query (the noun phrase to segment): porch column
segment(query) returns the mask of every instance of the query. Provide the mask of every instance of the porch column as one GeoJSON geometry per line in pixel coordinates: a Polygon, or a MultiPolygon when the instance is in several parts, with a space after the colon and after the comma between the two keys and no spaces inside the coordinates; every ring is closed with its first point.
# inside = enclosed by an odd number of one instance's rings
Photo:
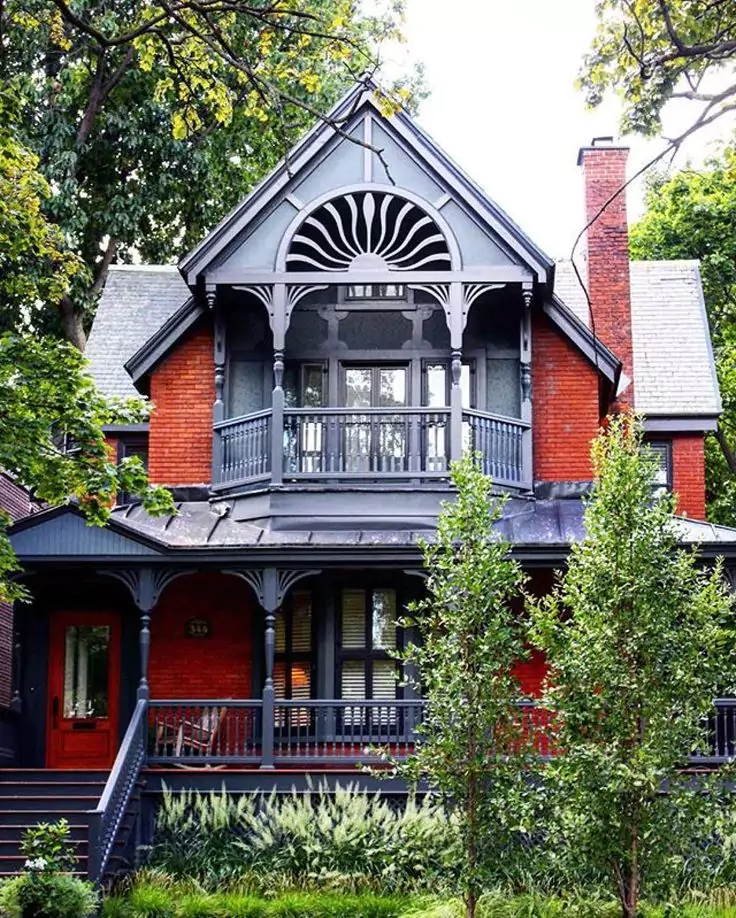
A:
{"type": "Polygon", "coordinates": [[[262,744],[261,769],[274,769],[275,690],[273,677],[275,654],[275,616],[280,602],[278,573],[273,567],[263,570],[263,586],[261,600],[265,613],[265,675],[262,702],[262,744]]]}
{"type": "Polygon", "coordinates": [[[226,334],[224,316],[222,306],[218,300],[215,287],[208,287],[206,294],[208,308],[213,313],[214,337],[214,376],[215,398],[213,406],[212,480],[213,485],[220,483],[222,474],[222,441],[220,431],[214,426],[224,420],[225,409],[224,399],[225,363],[226,343],[225,338],[226,334]]]}
{"type": "Polygon", "coordinates": [[[530,425],[522,433],[522,477],[524,482],[528,484],[529,488],[533,488],[533,446],[532,415],[531,318],[531,308],[533,296],[533,290],[531,285],[525,285],[522,289],[524,308],[521,326],[520,355],[521,419],[530,425]]]}
{"type": "Polygon", "coordinates": [[[271,435],[271,483],[277,485],[283,482],[284,449],[284,395],[283,384],[286,317],[286,285],[276,283],[273,288],[271,320],[273,335],[273,374],[274,384],[272,396],[271,435]]]}
{"type": "Polygon", "coordinates": [[[449,303],[449,310],[451,345],[451,379],[450,402],[450,458],[452,462],[462,458],[463,448],[462,392],[461,385],[462,363],[462,337],[464,325],[463,285],[454,281],[450,284],[449,303]]]}

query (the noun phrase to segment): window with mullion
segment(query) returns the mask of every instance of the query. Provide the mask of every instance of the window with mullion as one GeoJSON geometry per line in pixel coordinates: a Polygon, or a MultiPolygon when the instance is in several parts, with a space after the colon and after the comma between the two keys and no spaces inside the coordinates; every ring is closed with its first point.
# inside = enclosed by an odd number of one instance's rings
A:
{"type": "MultiPolygon", "coordinates": [[[[397,611],[396,590],[389,588],[344,588],[341,595],[338,659],[339,663],[339,690],[342,699],[360,701],[389,701],[397,698],[400,691],[398,683],[399,666],[394,654],[400,646],[400,633],[396,623],[397,611]]],[[[373,724],[395,720],[396,708],[365,706],[365,711],[374,710],[370,719],[373,724]]],[[[366,719],[360,706],[345,711],[345,724],[351,724],[366,719]]]]}

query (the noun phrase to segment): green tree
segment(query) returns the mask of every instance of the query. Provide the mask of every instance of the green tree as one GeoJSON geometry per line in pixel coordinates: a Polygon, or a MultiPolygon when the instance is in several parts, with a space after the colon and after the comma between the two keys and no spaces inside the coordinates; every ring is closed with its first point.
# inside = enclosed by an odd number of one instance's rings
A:
{"type": "Polygon", "coordinates": [[[453,464],[452,479],[458,498],[445,504],[440,512],[436,540],[424,544],[424,564],[428,573],[426,598],[411,604],[405,624],[416,627],[419,639],[403,652],[404,666],[425,700],[424,718],[416,754],[403,768],[413,781],[422,777],[450,799],[460,824],[463,840],[462,884],[469,918],[475,914],[477,899],[489,866],[510,868],[512,857],[524,832],[529,799],[535,788],[525,780],[530,761],[518,703],[522,693],[512,668],[525,654],[524,627],[517,602],[525,579],[519,564],[510,557],[510,546],[493,531],[504,502],[493,499],[491,482],[481,471],[472,456],[453,464]]]}
{"type": "Polygon", "coordinates": [[[733,452],[736,441],[736,153],[733,148],[727,148],[698,171],[687,169],[673,174],[655,173],[648,183],[645,215],[631,228],[630,245],[632,257],[643,259],[700,259],[703,285],[724,409],[715,438],[708,438],[706,457],[708,513],[710,519],[726,525],[736,525],[736,457],[733,452]]]}
{"type": "Polygon", "coordinates": [[[596,0],[598,26],[591,50],[586,56],[580,76],[580,83],[591,106],[597,106],[609,91],[617,92],[623,104],[622,131],[653,135],[660,133],[662,110],[671,99],[688,99],[694,107],[694,116],[690,126],[672,141],[677,143],[696,130],[736,111],[736,5],[725,0],[596,0]]]}
{"type": "MultiPolygon", "coordinates": [[[[80,352],[68,343],[38,335],[33,323],[48,302],[56,300],[80,269],[79,260],[67,251],[61,231],[43,217],[43,204],[51,192],[45,179],[36,171],[37,159],[19,142],[12,129],[15,104],[11,93],[0,93],[0,313],[3,323],[15,329],[0,334],[0,468],[15,475],[19,483],[31,490],[36,498],[54,504],[75,498],[91,522],[103,523],[117,491],[125,490],[140,496],[153,514],[173,508],[171,494],[163,488],[149,488],[140,460],[126,460],[117,467],[111,459],[101,427],[104,423],[141,421],[147,413],[143,401],[112,405],[106,402],[95,389],[80,352]]],[[[9,576],[18,566],[7,536],[8,517],[0,513],[0,597],[13,598],[21,592],[9,582],[9,576]]]]}
{"type": "MultiPolygon", "coordinates": [[[[83,349],[87,327],[111,262],[131,260],[137,252],[144,261],[169,262],[189,249],[286,153],[295,140],[361,73],[378,69],[381,42],[399,37],[402,0],[382,0],[375,15],[363,14],[355,0],[126,0],[10,0],[0,5],[0,79],[13,83],[23,99],[22,141],[40,157],[40,170],[54,189],[43,210],[60,228],[86,269],[38,321],[83,349]]],[[[407,98],[407,86],[388,87],[387,105],[407,98]]],[[[334,131],[343,131],[343,123],[333,123],[334,131]]]]}
{"type": "Polygon", "coordinates": [[[678,549],[671,497],[652,497],[653,458],[643,452],[637,421],[626,415],[612,418],[594,445],[595,489],[585,512],[586,539],[573,546],[567,570],[549,597],[531,605],[536,642],[546,654],[550,669],[545,702],[554,713],[560,754],[547,768],[547,779],[558,799],[563,836],[572,855],[614,884],[625,918],[639,915],[642,890],[652,892],[674,864],[682,842],[682,813],[708,801],[679,769],[690,752],[703,743],[703,719],[712,709],[712,701],[733,677],[730,651],[732,606],[719,564],[708,572],[699,567],[695,553],[678,549]]]}

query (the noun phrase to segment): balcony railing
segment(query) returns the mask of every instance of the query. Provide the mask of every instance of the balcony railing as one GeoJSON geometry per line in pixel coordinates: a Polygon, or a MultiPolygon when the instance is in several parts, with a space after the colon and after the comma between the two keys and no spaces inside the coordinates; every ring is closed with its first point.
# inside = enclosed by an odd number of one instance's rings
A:
{"type": "MultiPolygon", "coordinates": [[[[152,700],[148,707],[147,761],[153,765],[264,765],[285,767],[304,765],[346,765],[381,761],[380,750],[387,750],[393,758],[401,759],[411,754],[420,740],[424,703],[421,699],[394,699],[376,700],[350,699],[276,700],[271,719],[260,700],[152,700]]],[[[716,699],[714,712],[706,719],[702,744],[691,755],[683,757],[683,765],[710,767],[736,757],[736,698],[716,699]]],[[[498,737],[499,742],[526,749],[545,759],[562,753],[559,747],[554,714],[533,700],[518,703],[518,717],[508,738],[498,737]]]]}
{"type": "Polygon", "coordinates": [[[467,409],[455,418],[449,408],[396,407],[355,409],[341,408],[289,408],[277,413],[267,410],[215,424],[214,487],[224,488],[261,482],[269,479],[298,482],[325,482],[448,479],[450,460],[470,448],[481,453],[484,469],[497,483],[529,488],[531,481],[530,425],[526,422],[467,409]]]}

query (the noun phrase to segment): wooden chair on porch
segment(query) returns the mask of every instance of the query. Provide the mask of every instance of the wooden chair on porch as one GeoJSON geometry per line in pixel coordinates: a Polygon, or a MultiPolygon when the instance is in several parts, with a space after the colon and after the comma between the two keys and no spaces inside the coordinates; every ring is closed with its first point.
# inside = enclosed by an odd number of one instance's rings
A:
{"type": "MultiPolygon", "coordinates": [[[[207,706],[193,710],[184,710],[180,716],[161,721],[158,725],[156,736],[156,750],[172,749],[172,758],[181,759],[206,759],[213,754],[217,738],[227,713],[227,707],[207,706]]],[[[175,764],[185,765],[179,762],[175,764]]]]}

